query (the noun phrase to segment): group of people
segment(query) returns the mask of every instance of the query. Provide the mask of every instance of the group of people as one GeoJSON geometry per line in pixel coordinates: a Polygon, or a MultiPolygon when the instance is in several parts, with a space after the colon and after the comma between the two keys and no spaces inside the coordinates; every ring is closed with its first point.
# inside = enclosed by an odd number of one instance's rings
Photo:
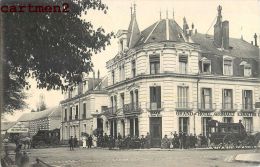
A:
{"type": "Polygon", "coordinates": [[[22,152],[22,146],[23,145],[19,144],[16,146],[15,153],[15,164],[19,167],[28,167],[29,163],[29,157],[26,151],[24,149],[22,152]]]}
{"type": "MultiPolygon", "coordinates": [[[[82,139],[82,147],[85,148],[87,147],[90,148],[93,146],[93,139],[92,135],[87,135],[89,136],[83,136],[82,139]]],[[[79,147],[79,145],[80,145],[78,140],[76,136],[75,137],[71,136],[69,140],[69,143],[70,151],[75,150],[73,149],[79,147]]]]}
{"type": "Polygon", "coordinates": [[[161,148],[165,149],[168,148],[175,148],[186,149],[200,147],[208,147],[208,141],[209,139],[201,134],[198,136],[192,134],[188,134],[184,132],[180,132],[179,134],[175,133],[177,132],[175,131],[172,138],[168,138],[167,135],[165,135],[161,142],[161,148]]]}
{"type": "Polygon", "coordinates": [[[151,138],[149,132],[144,138],[144,135],[140,136],[142,137],[140,138],[137,136],[130,136],[132,135],[122,136],[119,132],[117,136],[115,136],[107,135],[106,133],[103,135],[98,136],[97,141],[97,146],[100,147],[112,149],[115,148],[123,149],[140,148],[150,148],[151,146],[151,138]]]}

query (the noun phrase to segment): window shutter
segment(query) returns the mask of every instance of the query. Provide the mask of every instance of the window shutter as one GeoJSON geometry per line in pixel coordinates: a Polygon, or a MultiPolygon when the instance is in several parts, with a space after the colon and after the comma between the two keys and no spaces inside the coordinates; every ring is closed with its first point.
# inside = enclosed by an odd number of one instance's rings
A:
{"type": "Polygon", "coordinates": [[[155,88],[157,88],[157,92],[156,90],[157,94],[156,92],[157,101],[156,99],[158,108],[161,108],[161,87],[159,86],[155,88]]]}

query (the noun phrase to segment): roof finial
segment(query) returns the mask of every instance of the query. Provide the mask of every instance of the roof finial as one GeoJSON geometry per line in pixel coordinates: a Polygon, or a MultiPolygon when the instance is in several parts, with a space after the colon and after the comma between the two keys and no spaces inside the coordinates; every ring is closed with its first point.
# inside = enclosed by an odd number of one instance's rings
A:
{"type": "Polygon", "coordinates": [[[132,10],[133,10],[132,3],[130,8],[131,10],[131,18],[133,13],[132,10]]]}
{"type": "Polygon", "coordinates": [[[168,8],[166,11],[166,19],[168,19],[168,8]]]}
{"type": "Polygon", "coordinates": [[[161,19],[161,8],[160,10],[160,21],[161,19]]]}
{"type": "Polygon", "coordinates": [[[134,15],[136,15],[136,4],[134,3],[133,7],[134,5],[134,15]]]}
{"type": "Polygon", "coordinates": [[[174,19],[174,7],[173,9],[173,21],[174,19]]]}

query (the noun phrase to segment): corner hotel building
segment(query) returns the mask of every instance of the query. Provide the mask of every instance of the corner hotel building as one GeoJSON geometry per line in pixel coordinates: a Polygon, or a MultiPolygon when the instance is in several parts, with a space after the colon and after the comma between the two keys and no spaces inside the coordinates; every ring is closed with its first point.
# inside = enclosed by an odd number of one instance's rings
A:
{"type": "Polygon", "coordinates": [[[107,128],[108,134],[115,136],[119,133],[122,135],[145,135],[148,131],[151,135],[151,143],[153,147],[158,147],[162,138],[165,134],[169,135],[174,131],[178,132],[182,131],[187,133],[207,135],[208,132],[207,123],[211,118],[223,122],[239,122],[240,119],[248,132],[260,131],[259,103],[260,101],[260,66],[259,62],[260,58],[259,49],[257,45],[257,36],[255,35],[254,43],[249,43],[239,38],[238,39],[229,37],[229,22],[222,19],[222,6],[217,7],[217,18],[214,27],[214,34],[210,35],[198,33],[193,24],[189,26],[184,17],[182,27],[180,27],[173,17],[169,18],[167,12],[165,20],[161,18],[156,22],[142,31],[140,31],[138,26],[135,5],[133,11],[131,9],[131,19],[128,30],[119,30],[117,34],[119,51],[114,57],[105,64],[108,70],[108,86],[106,87],[109,98],[108,108],[104,112],[104,118],[108,125],[107,128]]]}

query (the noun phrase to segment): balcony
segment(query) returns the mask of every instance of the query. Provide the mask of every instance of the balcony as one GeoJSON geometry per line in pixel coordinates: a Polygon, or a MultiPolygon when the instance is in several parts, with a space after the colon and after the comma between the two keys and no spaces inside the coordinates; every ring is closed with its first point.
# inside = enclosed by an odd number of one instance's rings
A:
{"type": "Polygon", "coordinates": [[[199,103],[198,106],[198,110],[202,112],[212,112],[216,110],[216,104],[214,103],[199,103]]]}
{"type": "Polygon", "coordinates": [[[124,104],[123,108],[123,112],[125,115],[130,114],[134,114],[138,113],[138,115],[141,111],[141,107],[140,103],[131,103],[127,104],[124,104]]]}
{"type": "Polygon", "coordinates": [[[252,104],[242,104],[241,107],[241,112],[255,112],[255,110],[256,110],[254,105],[252,104]]]}
{"type": "Polygon", "coordinates": [[[237,105],[232,103],[222,103],[221,106],[221,111],[224,112],[236,112],[237,108],[237,105]]]}
{"type": "Polygon", "coordinates": [[[176,102],[176,108],[175,109],[179,111],[191,111],[193,108],[193,103],[189,102],[176,102]]]}
{"type": "Polygon", "coordinates": [[[104,115],[106,115],[108,117],[112,117],[117,115],[117,107],[110,107],[105,110],[104,111],[104,115]]]}
{"type": "Polygon", "coordinates": [[[155,113],[156,115],[160,114],[160,113],[164,108],[163,109],[163,105],[164,107],[163,102],[158,103],[156,102],[152,102],[145,104],[147,105],[147,109],[150,113],[154,115],[155,113]]]}

